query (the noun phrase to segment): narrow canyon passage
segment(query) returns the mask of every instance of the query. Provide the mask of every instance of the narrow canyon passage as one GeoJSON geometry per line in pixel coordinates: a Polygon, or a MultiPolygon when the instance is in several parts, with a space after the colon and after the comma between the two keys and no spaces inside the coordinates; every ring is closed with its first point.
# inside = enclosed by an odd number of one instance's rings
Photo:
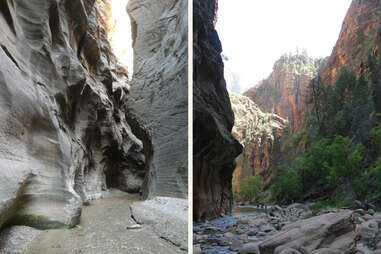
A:
{"type": "Polygon", "coordinates": [[[40,231],[36,237],[26,248],[26,253],[33,254],[42,254],[40,253],[56,254],[79,253],[83,254],[88,253],[100,254],[107,253],[179,253],[178,248],[158,237],[149,226],[143,225],[141,229],[127,229],[127,226],[135,225],[136,223],[131,217],[130,205],[135,201],[139,200],[138,195],[129,194],[113,189],[102,199],[92,201],[90,205],[83,208],[80,224],[72,229],[40,231]]]}

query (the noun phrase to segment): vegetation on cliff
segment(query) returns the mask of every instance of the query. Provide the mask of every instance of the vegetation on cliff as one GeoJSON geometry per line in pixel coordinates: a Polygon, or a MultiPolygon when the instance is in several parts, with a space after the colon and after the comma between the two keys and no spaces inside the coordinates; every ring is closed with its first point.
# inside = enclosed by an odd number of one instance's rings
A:
{"type": "Polygon", "coordinates": [[[282,150],[283,164],[279,168],[281,169],[276,182],[272,187],[273,196],[280,202],[291,202],[296,200],[317,199],[334,199],[338,196],[345,196],[344,200],[356,199],[376,202],[381,200],[381,142],[381,125],[380,121],[381,111],[379,106],[381,98],[381,81],[380,62],[373,54],[368,60],[364,73],[357,77],[355,73],[348,68],[344,68],[334,85],[324,85],[318,77],[311,82],[310,106],[311,110],[307,113],[303,127],[297,134],[291,135],[282,150]]]}
{"type": "Polygon", "coordinates": [[[232,108],[235,115],[235,123],[233,129],[233,135],[244,147],[243,153],[236,159],[237,165],[233,175],[232,185],[236,200],[245,201],[251,201],[257,198],[259,192],[263,189],[262,185],[267,184],[272,181],[274,174],[273,166],[275,165],[276,158],[274,157],[280,149],[280,141],[283,131],[288,122],[275,114],[262,112],[256,104],[246,96],[239,95],[231,93],[230,98],[232,104],[232,108]]]}
{"type": "Polygon", "coordinates": [[[271,75],[262,81],[256,86],[246,91],[243,95],[247,96],[255,102],[263,112],[274,113],[283,118],[289,120],[290,129],[294,133],[298,131],[303,123],[304,115],[308,99],[308,87],[311,80],[317,76],[325,62],[326,59],[322,58],[314,59],[308,56],[307,52],[305,49],[301,54],[297,53],[298,54],[287,53],[281,56],[280,59],[275,62],[271,75]]]}

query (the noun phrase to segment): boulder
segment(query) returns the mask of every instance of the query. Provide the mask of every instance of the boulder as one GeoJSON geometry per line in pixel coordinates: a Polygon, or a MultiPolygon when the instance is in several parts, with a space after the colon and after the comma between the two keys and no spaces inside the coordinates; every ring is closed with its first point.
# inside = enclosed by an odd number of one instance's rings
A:
{"type": "Polygon", "coordinates": [[[284,250],[279,254],[303,254],[297,250],[289,248],[284,250]]]}
{"type": "Polygon", "coordinates": [[[361,239],[367,239],[374,238],[379,229],[378,224],[376,220],[368,220],[370,221],[366,221],[361,224],[357,226],[356,231],[356,235],[361,239]]]}
{"type": "Polygon", "coordinates": [[[316,250],[310,253],[313,254],[345,254],[344,252],[339,250],[326,248],[323,248],[316,250]]]}
{"type": "Polygon", "coordinates": [[[295,222],[286,226],[277,234],[267,237],[260,245],[260,250],[262,254],[268,254],[273,253],[277,254],[288,248],[300,249],[303,248],[309,253],[322,247],[330,247],[330,244],[337,244],[340,248],[341,251],[348,252],[353,251],[354,247],[354,234],[348,236],[347,234],[354,231],[355,227],[352,216],[353,212],[351,211],[342,211],[338,213],[330,213],[295,222]],[[335,239],[339,238],[339,243],[335,243],[335,239]],[[352,235],[353,239],[349,239],[352,235]]]}
{"type": "Polygon", "coordinates": [[[240,249],[238,253],[241,254],[260,254],[259,248],[257,244],[253,243],[248,243],[246,244],[240,249]]]}

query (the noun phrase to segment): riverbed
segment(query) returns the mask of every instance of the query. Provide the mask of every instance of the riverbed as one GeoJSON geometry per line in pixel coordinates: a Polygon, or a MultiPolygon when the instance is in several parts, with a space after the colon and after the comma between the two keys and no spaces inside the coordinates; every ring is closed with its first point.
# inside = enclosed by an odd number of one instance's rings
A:
{"type": "MultiPolygon", "coordinates": [[[[270,212],[271,206],[267,206],[266,209],[261,207],[253,206],[235,206],[231,216],[227,216],[208,221],[203,222],[194,224],[193,228],[194,234],[194,244],[200,244],[203,253],[214,254],[212,253],[231,254],[235,254],[239,251],[232,250],[232,245],[229,245],[229,241],[226,241],[226,234],[237,225],[237,221],[241,218],[248,216],[265,215],[270,212]]],[[[265,236],[248,235],[247,237],[247,242],[253,245],[259,245],[263,240],[265,236]]],[[[234,234],[231,238],[235,239],[231,241],[233,244],[233,248],[234,250],[234,240],[240,241],[241,240],[246,240],[246,239],[240,239],[240,236],[234,234]]]]}

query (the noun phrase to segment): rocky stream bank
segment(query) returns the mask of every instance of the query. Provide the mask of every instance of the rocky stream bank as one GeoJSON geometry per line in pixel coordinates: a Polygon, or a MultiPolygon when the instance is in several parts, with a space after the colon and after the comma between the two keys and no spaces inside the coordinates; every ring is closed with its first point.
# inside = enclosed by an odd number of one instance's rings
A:
{"type": "Polygon", "coordinates": [[[345,209],[327,208],[314,214],[306,204],[294,204],[287,207],[273,206],[266,209],[260,209],[256,207],[236,207],[232,215],[201,223],[194,224],[193,230],[194,248],[193,253],[219,253],[228,254],[243,253],[266,254],[344,254],[348,253],[361,254],[376,254],[381,253],[381,213],[375,212],[371,209],[367,211],[360,209],[345,209]]]}

